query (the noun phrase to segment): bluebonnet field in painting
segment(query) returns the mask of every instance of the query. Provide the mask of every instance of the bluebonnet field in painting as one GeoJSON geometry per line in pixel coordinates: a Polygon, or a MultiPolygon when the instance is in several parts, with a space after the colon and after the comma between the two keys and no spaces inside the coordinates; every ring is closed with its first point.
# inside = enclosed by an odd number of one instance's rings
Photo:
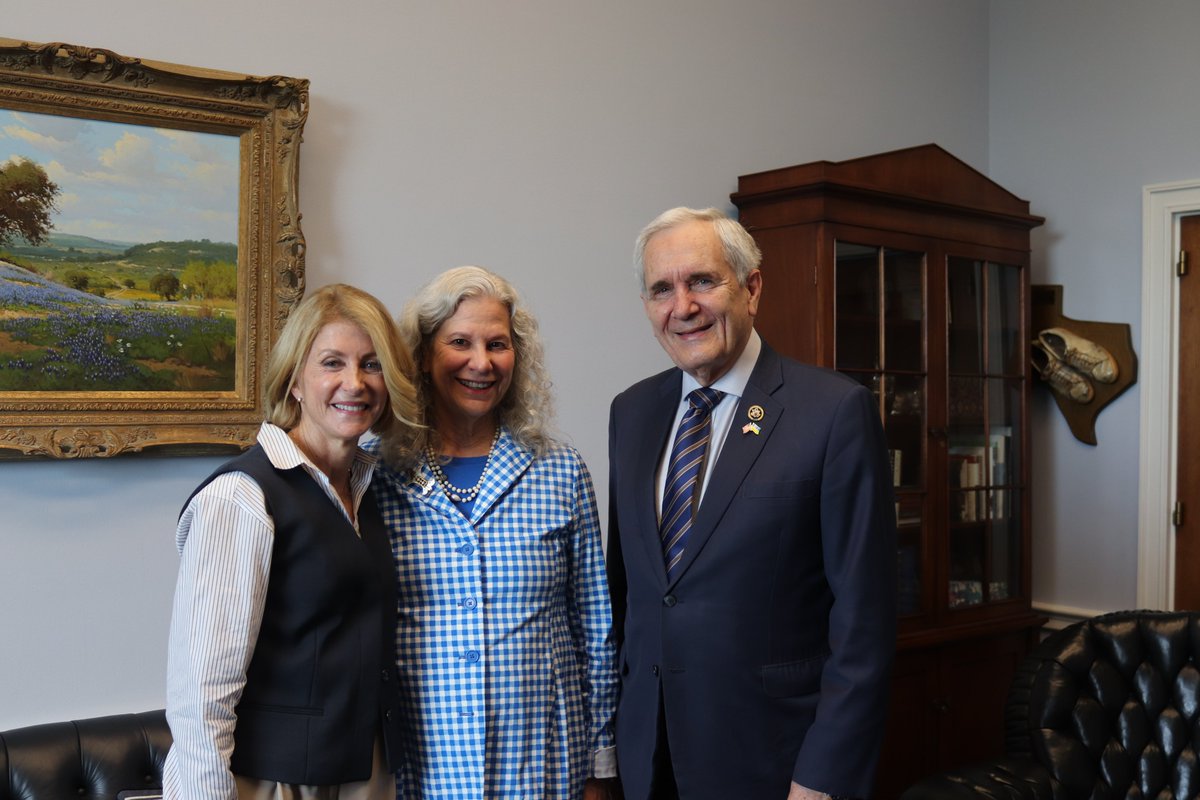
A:
{"type": "Polygon", "coordinates": [[[165,304],[104,298],[50,281],[28,270],[0,261],[0,391],[41,391],[201,390],[233,388],[235,321],[229,317],[189,315],[165,304]]]}
{"type": "Polygon", "coordinates": [[[236,380],[239,166],[239,137],[4,109],[0,107],[0,178],[8,170],[8,197],[0,196],[0,224],[7,215],[10,226],[0,225],[0,392],[234,391],[236,380]],[[12,221],[22,215],[18,203],[30,201],[13,188],[17,169],[40,174],[43,206],[51,212],[23,228],[12,221]]]}

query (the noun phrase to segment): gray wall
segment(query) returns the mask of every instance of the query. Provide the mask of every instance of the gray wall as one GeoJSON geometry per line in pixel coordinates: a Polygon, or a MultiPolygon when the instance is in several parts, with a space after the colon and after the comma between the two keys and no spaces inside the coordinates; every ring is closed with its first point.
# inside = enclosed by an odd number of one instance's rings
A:
{"type": "MultiPolygon", "coordinates": [[[[1200,5],[1192,0],[1053,2],[1007,0],[990,5],[991,55],[989,127],[991,177],[1032,203],[1048,222],[1033,235],[1033,282],[1063,285],[1063,313],[1070,318],[1132,324],[1134,351],[1141,353],[1142,219],[1143,187],[1150,184],[1200,179],[1200,154],[1196,134],[1200,127],[1200,58],[1200,5]]],[[[1044,387],[1035,393],[1033,481],[1034,598],[1042,603],[1088,611],[1134,607],[1137,602],[1139,439],[1139,397],[1146,384],[1140,382],[1102,411],[1096,423],[1097,447],[1076,441],[1044,387]]]]}
{"type": "MultiPolygon", "coordinates": [[[[656,212],[676,204],[726,206],[739,174],[820,159],[838,160],[932,141],[1003,182],[1051,220],[1035,263],[1067,284],[1067,312],[1083,318],[1122,319],[1121,298],[1137,297],[1136,258],[1116,258],[1116,250],[1137,255],[1139,171],[1122,201],[1056,186],[1042,164],[1023,164],[1045,135],[1044,113],[1058,131],[1086,124],[1055,106],[1103,91],[1100,77],[1080,68],[1078,85],[1042,95],[1039,63],[1052,68],[1064,41],[1080,59],[1093,57],[1076,24],[1095,4],[1063,1],[1047,14],[1041,4],[952,0],[754,1],[736,5],[712,0],[610,0],[604,4],[550,0],[319,3],[312,0],[182,0],[167,4],[114,0],[102,6],[70,0],[48,12],[33,3],[5,7],[3,36],[105,47],[126,55],[257,74],[289,74],[312,79],[312,108],[301,156],[301,194],[310,286],[341,280],[358,284],[397,309],[419,284],[447,266],[478,262],[504,273],[521,288],[541,322],[559,400],[559,425],[586,457],[605,501],[607,403],[624,385],[667,364],[642,317],[627,266],[633,235],[656,212]],[[1072,228],[1124,283],[1110,296],[1094,277],[1098,259],[1068,258],[1056,247],[1072,228]],[[1087,239],[1096,231],[1121,240],[1105,248],[1087,239]],[[1033,112],[1024,93],[1038,94],[1033,112]]],[[[0,463],[0,687],[0,727],[162,706],[166,631],[176,561],[171,534],[180,503],[217,460],[136,458],[74,463],[0,463]]],[[[1050,565],[1036,569],[1035,593],[1074,605],[1118,606],[1133,596],[1136,476],[1104,465],[1136,452],[1136,397],[1129,397],[1102,417],[1100,449],[1075,452],[1045,408],[1035,430],[1048,442],[1037,472],[1048,487],[1037,512],[1051,540],[1075,541],[1069,502],[1049,498],[1061,470],[1102,474],[1108,519],[1121,520],[1088,581],[1058,575],[1073,566],[1052,560],[1056,545],[1038,542],[1050,565]]],[[[1197,30],[1195,10],[1163,5],[1156,26],[1131,19],[1113,2],[1111,31],[1092,20],[1105,48],[1137,52],[1140,76],[1183,57],[1154,47],[1159,28],[1197,30]]],[[[1154,124],[1095,162],[1080,148],[1051,153],[1072,180],[1157,152],[1170,127],[1154,124]]],[[[1182,119],[1185,113],[1160,97],[1154,111],[1182,119]]],[[[1200,173],[1184,163],[1180,178],[1200,173]]]]}

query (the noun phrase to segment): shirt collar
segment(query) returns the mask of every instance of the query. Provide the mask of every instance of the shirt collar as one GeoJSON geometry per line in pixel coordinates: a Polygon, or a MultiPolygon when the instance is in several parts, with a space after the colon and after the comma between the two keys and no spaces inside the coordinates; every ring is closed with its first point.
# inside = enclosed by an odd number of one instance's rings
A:
{"type": "MultiPolygon", "coordinates": [[[[762,343],[757,331],[752,328],[748,341],[731,368],[716,381],[711,384],[711,388],[740,399],[743,395],[761,352],[762,343]]],[[[699,381],[685,372],[682,381],[682,397],[686,397],[692,391],[700,387],[699,381]]]]}
{"type": "MultiPolygon", "coordinates": [[[[306,457],[284,429],[268,422],[263,422],[257,435],[257,439],[274,468],[284,470],[302,466],[314,476],[322,473],[311,460],[306,457]]],[[[362,481],[364,469],[368,479],[377,461],[377,456],[364,451],[361,447],[357,450],[351,470],[351,482],[355,485],[362,481]]]]}

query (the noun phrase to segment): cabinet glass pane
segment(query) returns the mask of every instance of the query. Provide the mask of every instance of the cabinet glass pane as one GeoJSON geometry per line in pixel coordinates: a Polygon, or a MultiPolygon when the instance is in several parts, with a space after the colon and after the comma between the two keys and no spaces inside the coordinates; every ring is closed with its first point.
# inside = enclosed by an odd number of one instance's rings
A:
{"type": "Polygon", "coordinates": [[[990,540],[987,567],[988,576],[987,601],[1000,601],[1019,596],[1023,590],[1020,584],[1020,572],[1020,491],[1016,489],[993,490],[993,515],[989,528],[990,540]]]}
{"type": "Polygon", "coordinates": [[[985,414],[984,394],[985,382],[982,377],[951,375],[948,384],[948,415],[952,440],[960,430],[965,430],[970,434],[982,433],[984,428],[985,414]]]}
{"type": "Polygon", "coordinates": [[[897,496],[896,504],[898,548],[898,612],[900,616],[914,615],[921,611],[922,580],[921,559],[924,522],[922,514],[923,496],[902,494],[897,496]]]}
{"type": "Polygon", "coordinates": [[[895,496],[898,542],[899,616],[914,616],[929,612],[928,576],[924,574],[924,563],[928,555],[926,518],[929,495],[927,484],[928,396],[927,350],[927,257],[925,253],[838,241],[834,243],[835,269],[835,332],[834,367],[868,388],[873,394],[887,437],[895,496]]]}
{"type": "Polygon", "coordinates": [[[965,502],[976,504],[969,513],[978,515],[976,520],[954,522],[951,527],[949,591],[947,600],[950,608],[957,609],[1010,599],[1020,595],[1020,521],[1012,510],[1019,507],[1018,490],[1006,489],[961,491],[952,493],[965,502]],[[986,519],[978,516],[986,513],[986,519]]]}
{"type": "Polygon", "coordinates": [[[883,253],[884,267],[883,277],[885,294],[884,349],[883,367],[890,371],[921,371],[924,366],[923,324],[925,319],[924,286],[924,254],[888,249],[883,253]]]}
{"type": "Polygon", "coordinates": [[[947,287],[949,316],[948,325],[948,351],[949,369],[952,374],[977,374],[983,372],[984,296],[984,267],[982,262],[959,257],[948,257],[947,262],[947,287]]]}
{"type": "Polygon", "coordinates": [[[1020,289],[1021,273],[1019,267],[988,262],[987,266],[988,282],[988,327],[989,333],[988,370],[989,374],[1021,375],[1026,352],[1021,339],[1021,320],[1020,289]]]}
{"type": "Polygon", "coordinates": [[[879,248],[837,242],[835,246],[836,338],[836,368],[841,369],[877,369],[881,368],[879,318],[881,290],[880,275],[879,248]]]}
{"type": "Polygon", "coordinates": [[[924,380],[922,376],[884,376],[884,425],[888,444],[895,498],[898,545],[898,614],[903,617],[921,613],[922,583],[921,557],[925,532],[924,519],[925,489],[925,423],[924,380]]]}
{"type": "Polygon", "coordinates": [[[889,448],[893,454],[893,480],[896,487],[924,488],[925,483],[923,445],[925,441],[925,378],[919,375],[886,375],[882,377],[886,381],[884,426],[889,448]]]}
{"type": "Polygon", "coordinates": [[[1022,382],[1018,379],[988,379],[989,399],[988,405],[990,448],[994,466],[993,471],[998,475],[1004,480],[992,480],[996,484],[1019,484],[1021,475],[1020,448],[1023,433],[1020,402],[1022,382]]]}
{"type": "Polygon", "coordinates": [[[859,382],[871,391],[875,399],[876,408],[883,408],[883,394],[885,390],[881,374],[874,372],[847,372],[847,376],[859,382]]]}
{"type": "Polygon", "coordinates": [[[1020,304],[1021,271],[1018,267],[950,257],[947,278],[949,311],[947,349],[951,369],[947,385],[948,450],[947,477],[950,502],[947,512],[950,531],[948,605],[954,610],[1009,600],[1021,596],[1021,473],[1019,446],[1023,438],[1022,395],[1024,384],[1023,310],[1020,304]]]}
{"type": "Polygon", "coordinates": [[[973,460],[959,464],[959,468],[972,471],[962,473],[962,486],[951,492],[951,506],[950,511],[952,523],[977,525],[986,521],[988,513],[988,493],[984,487],[983,480],[975,470],[982,469],[983,461],[973,460]]]}
{"type": "Polygon", "coordinates": [[[985,529],[982,525],[952,526],[950,533],[950,564],[948,605],[952,608],[960,608],[980,605],[984,602],[985,566],[986,551],[985,544],[985,529]]]}

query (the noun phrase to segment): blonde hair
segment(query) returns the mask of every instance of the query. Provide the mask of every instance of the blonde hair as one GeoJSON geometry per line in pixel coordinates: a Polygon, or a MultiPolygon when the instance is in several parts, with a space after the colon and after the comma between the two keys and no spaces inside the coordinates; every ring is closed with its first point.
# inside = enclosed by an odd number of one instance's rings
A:
{"type": "MultiPolygon", "coordinates": [[[[508,309],[515,358],[512,382],[497,408],[498,422],[507,428],[518,443],[540,456],[545,454],[554,441],[548,429],[553,413],[551,385],[544,366],[544,354],[536,320],[523,306],[515,288],[504,278],[479,266],[462,266],[445,271],[424,286],[406,306],[399,321],[401,335],[411,354],[410,362],[415,371],[430,352],[434,335],[467,298],[495,299],[508,309]]],[[[419,426],[404,428],[384,441],[382,451],[387,461],[404,466],[416,464],[427,444],[437,448],[437,433],[432,424],[433,390],[427,374],[410,373],[416,390],[419,426]]]]}
{"type": "Polygon", "coordinates": [[[286,430],[294,428],[300,421],[302,407],[292,392],[315,339],[323,328],[333,322],[344,321],[357,325],[369,336],[381,365],[383,378],[389,397],[390,413],[384,413],[370,430],[382,437],[412,426],[418,415],[416,393],[410,377],[412,373],[411,356],[403,344],[396,324],[383,304],[372,295],[348,284],[330,284],[308,295],[293,309],[277,342],[271,350],[264,378],[264,404],[266,420],[286,430]]]}

